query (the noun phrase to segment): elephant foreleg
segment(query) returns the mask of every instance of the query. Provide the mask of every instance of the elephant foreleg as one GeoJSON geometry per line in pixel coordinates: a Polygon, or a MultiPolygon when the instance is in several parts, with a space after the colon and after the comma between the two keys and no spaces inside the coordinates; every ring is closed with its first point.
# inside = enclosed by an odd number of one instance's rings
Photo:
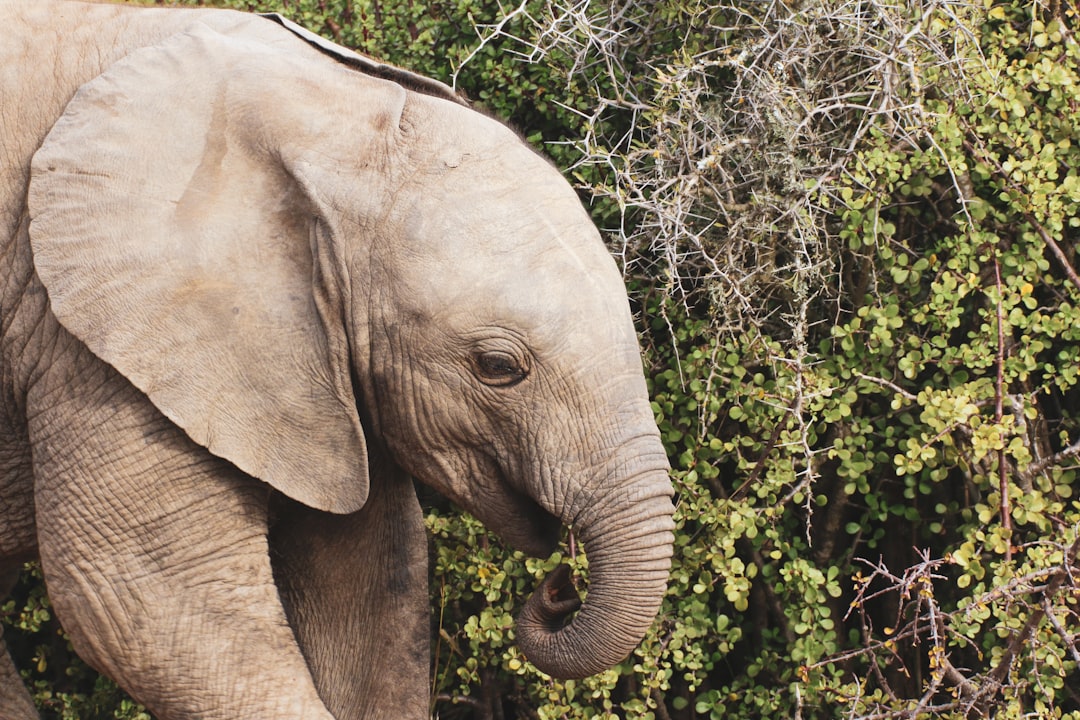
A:
{"type": "Polygon", "coordinates": [[[421,511],[410,479],[397,467],[379,460],[372,452],[370,495],[364,509],[352,515],[337,516],[315,511],[281,498],[270,535],[276,575],[288,614],[324,702],[339,720],[387,718],[420,720],[429,716],[429,604],[427,596],[427,544],[421,511]]]}
{"type": "Polygon", "coordinates": [[[235,720],[239,718],[333,720],[320,698],[288,624],[273,581],[266,537],[268,488],[193,443],[120,376],[84,352],[77,363],[53,366],[29,398],[30,434],[34,452],[37,524],[42,565],[54,606],[78,653],[140,700],[161,720],[235,720]]]}

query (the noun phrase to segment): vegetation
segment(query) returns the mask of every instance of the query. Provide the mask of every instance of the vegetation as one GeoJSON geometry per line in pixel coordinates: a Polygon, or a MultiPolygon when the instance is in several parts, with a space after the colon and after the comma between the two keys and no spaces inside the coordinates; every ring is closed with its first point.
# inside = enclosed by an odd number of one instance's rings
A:
{"type": "MultiPolygon", "coordinates": [[[[445,718],[795,718],[1080,718],[1080,138],[1076,137],[1080,76],[1076,7],[1060,0],[788,1],[658,0],[384,3],[372,0],[222,3],[283,12],[330,38],[457,85],[484,107],[524,129],[582,187],[623,266],[636,304],[658,421],[668,447],[678,496],[676,553],[668,597],[653,631],[625,664],[586,681],[558,682],[538,673],[513,645],[512,617],[539,577],[559,559],[532,560],[510,550],[470,518],[434,501],[426,517],[433,536],[433,713],[445,718]]],[[[73,659],[30,575],[18,600],[1,608],[40,703],[57,717],[136,718],[141,711],[73,659]]],[[[567,549],[570,564],[586,575],[586,556],[567,549]]]]}

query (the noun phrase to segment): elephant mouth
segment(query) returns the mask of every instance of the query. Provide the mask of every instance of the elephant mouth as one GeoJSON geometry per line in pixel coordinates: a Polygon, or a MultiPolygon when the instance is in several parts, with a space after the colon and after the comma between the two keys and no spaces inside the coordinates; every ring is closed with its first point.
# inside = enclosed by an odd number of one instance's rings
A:
{"type": "Polygon", "coordinates": [[[414,471],[413,476],[426,486],[471,514],[509,546],[532,557],[547,558],[555,551],[561,538],[563,522],[529,495],[517,489],[494,456],[488,453],[479,453],[473,460],[479,460],[463,478],[464,482],[455,487],[444,482],[434,482],[426,478],[454,475],[444,468],[434,475],[414,471]]]}
{"type": "Polygon", "coordinates": [[[513,548],[534,557],[546,558],[555,550],[560,539],[562,526],[561,520],[546,510],[530,496],[520,491],[510,482],[498,463],[492,461],[485,471],[489,483],[478,484],[478,489],[487,485],[487,492],[483,492],[471,502],[466,502],[464,506],[468,509],[487,527],[513,548]],[[494,488],[490,483],[494,480],[494,488]]]}
{"type": "Polygon", "coordinates": [[[556,549],[561,536],[562,522],[544,509],[533,499],[504,485],[511,511],[498,521],[489,521],[481,518],[486,525],[496,530],[500,537],[515,548],[531,556],[546,558],[556,549]]]}

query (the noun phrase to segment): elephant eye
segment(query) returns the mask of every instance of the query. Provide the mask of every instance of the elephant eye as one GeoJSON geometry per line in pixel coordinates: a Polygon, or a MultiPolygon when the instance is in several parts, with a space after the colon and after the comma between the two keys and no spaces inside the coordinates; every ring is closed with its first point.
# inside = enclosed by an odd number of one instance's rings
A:
{"type": "Polygon", "coordinates": [[[516,357],[506,352],[496,351],[479,352],[474,358],[474,365],[479,379],[487,385],[504,387],[515,385],[523,380],[527,376],[527,371],[520,360],[516,357]]]}

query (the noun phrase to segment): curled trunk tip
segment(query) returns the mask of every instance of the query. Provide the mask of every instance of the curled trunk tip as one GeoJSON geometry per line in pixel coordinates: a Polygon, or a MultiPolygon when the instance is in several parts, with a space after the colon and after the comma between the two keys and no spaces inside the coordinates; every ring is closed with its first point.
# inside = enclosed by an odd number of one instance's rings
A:
{"type": "Polygon", "coordinates": [[[596,527],[589,534],[590,581],[587,596],[582,603],[572,582],[570,567],[561,564],[544,579],[526,603],[517,621],[517,642],[523,653],[538,669],[552,676],[567,679],[580,679],[603,671],[619,663],[632,652],[652,623],[666,591],[673,541],[670,500],[665,497],[631,527],[608,528],[596,527]],[[628,535],[635,538],[631,547],[620,540],[628,535]],[[642,527],[649,527],[649,532],[638,533],[642,527]]]}

